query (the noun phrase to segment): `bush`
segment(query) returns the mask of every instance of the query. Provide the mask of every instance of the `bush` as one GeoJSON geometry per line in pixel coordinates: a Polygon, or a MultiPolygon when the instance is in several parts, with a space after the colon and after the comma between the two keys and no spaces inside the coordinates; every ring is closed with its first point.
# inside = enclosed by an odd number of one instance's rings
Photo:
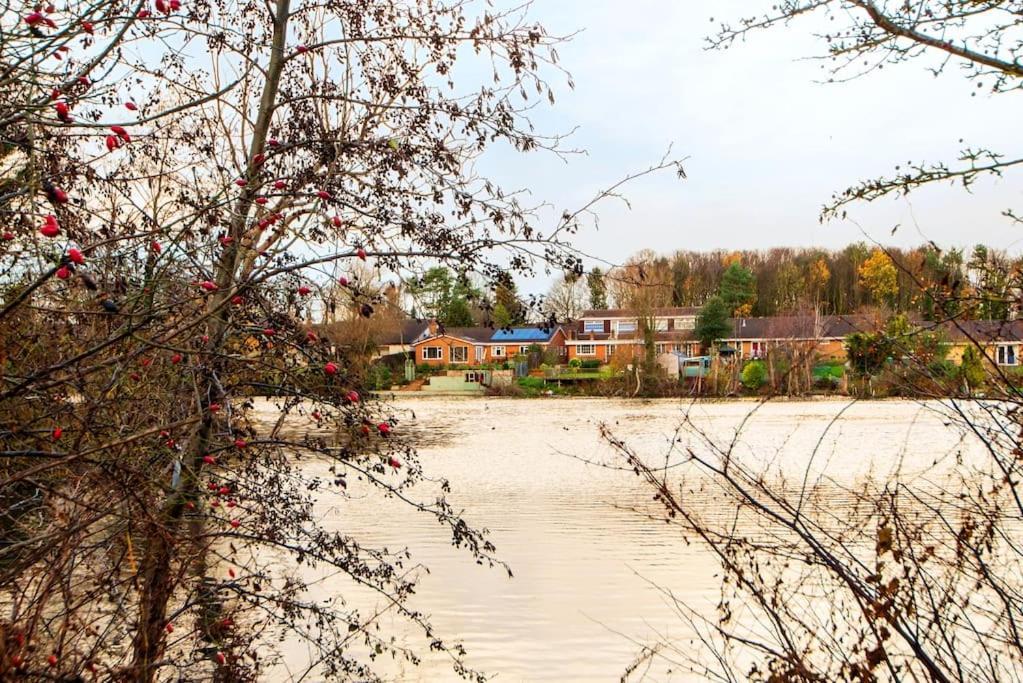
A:
{"type": "Polygon", "coordinates": [[[767,379],[767,368],[764,362],[758,360],[754,360],[746,364],[741,373],[741,383],[748,389],[756,391],[763,386],[767,379]]]}
{"type": "Polygon", "coordinates": [[[602,364],[601,361],[594,359],[590,359],[581,361],[580,367],[583,369],[587,369],[591,370],[600,368],[602,364]]]}
{"type": "Polygon", "coordinates": [[[568,366],[574,370],[579,369],[582,365],[582,361],[578,358],[574,358],[569,361],[568,366]]]}
{"type": "Polygon", "coordinates": [[[385,390],[390,388],[394,384],[391,370],[385,365],[381,364],[374,364],[368,371],[366,381],[368,386],[373,389],[380,390],[385,390]]]}

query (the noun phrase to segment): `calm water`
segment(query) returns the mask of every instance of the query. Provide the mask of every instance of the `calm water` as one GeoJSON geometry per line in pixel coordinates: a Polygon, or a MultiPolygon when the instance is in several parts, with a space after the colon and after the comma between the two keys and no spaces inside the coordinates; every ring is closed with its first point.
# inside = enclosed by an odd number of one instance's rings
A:
{"type": "MultiPolygon", "coordinates": [[[[406,418],[398,429],[415,431],[425,471],[449,478],[454,492],[449,497],[476,525],[488,528],[500,556],[515,574],[474,565],[467,554],[452,548],[442,526],[396,501],[326,492],[318,502],[327,525],[392,549],[408,547],[414,559],[430,568],[412,605],[430,615],[439,633],[465,643],[470,665],[505,681],[616,681],[644,644],[655,638],[684,638],[687,630],[653,585],[663,585],[691,604],[712,614],[718,595],[714,564],[699,545],[687,545],[672,527],[645,519],[643,510],[657,511],[634,475],[579,461],[618,462],[598,435],[598,423],[607,422],[646,458],[663,458],[674,438],[700,447],[700,438],[689,431],[675,434],[683,411],[716,441],[729,442],[756,404],[745,402],[682,404],[677,401],[541,400],[416,398],[397,401],[406,418]]],[[[970,449],[935,404],[908,402],[847,402],[767,403],[747,419],[735,450],[737,456],[762,465],[776,477],[801,477],[807,463],[817,475],[833,478],[839,490],[868,476],[887,477],[897,470],[904,479],[922,476],[970,449]]],[[[383,667],[395,681],[457,681],[446,658],[428,655],[420,668],[388,662],[383,667]]],[[[325,577],[317,588],[325,595],[352,594],[342,577],[325,577]]],[[[645,680],[692,680],[692,675],[655,666],[645,680]]],[[[308,660],[300,646],[288,649],[288,670],[300,670],[308,660]]],[[[422,640],[412,630],[396,626],[409,645],[424,651],[422,640]]],[[[689,503],[711,513],[716,501],[696,498],[689,503]]],[[[326,474],[326,466],[310,463],[310,473],[326,474]]],[[[835,495],[836,510],[844,504],[841,495],[835,495]]]]}

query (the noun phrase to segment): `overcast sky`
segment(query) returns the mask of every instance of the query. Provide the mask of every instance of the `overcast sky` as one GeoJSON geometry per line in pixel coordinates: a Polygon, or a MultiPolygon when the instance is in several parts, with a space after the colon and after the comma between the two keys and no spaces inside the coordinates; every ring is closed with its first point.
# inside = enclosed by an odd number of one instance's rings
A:
{"type": "MultiPolygon", "coordinates": [[[[555,33],[582,32],[559,50],[563,65],[571,71],[577,89],[559,88],[557,106],[535,112],[539,130],[564,131],[580,126],[570,143],[589,152],[567,163],[543,154],[492,156],[486,168],[512,187],[530,187],[536,200],[548,200],[559,208],[575,208],[602,187],[657,160],[671,143],[677,155],[686,157],[687,181],[679,181],[670,173],[636,182],[626,190],[633,209],[609,202],[600,209],[600,229],[579,234],[577,244],[596,257],[618,263],[642,247],[666,253],[681,248],[702,250],[799,246],[839,247],[863,238],[905,247],[930,239],[942,245],[968,245],[981,241],[1018,252],[1020,230],[999,214],[1008,207],[1023,209],[1023,189],[1018,175],[978,184],[971,195],[944,185],[900,199],[852,207],[849,221],[818,222],[819,209],[832,192],[910,160],[953,160],[960,141],[1013,154],[1020,139],[1019,110],[1007,96],[970,95],[976,88],[954,72],[935,79],[919,63],[891,67],[849,84],[826,85],[820,63],[803,59],[821,53],[824,45],[810,35],[820,22],[806,20],[755,37],[726,51],[705,51],[703,39],[714,27],[709,18],[736,18],[771,4],[757,0],[536,0],[531,14],[555,33]]],[[[527,292],[543,291],[547,278],[521,286],[527,292]]]]}

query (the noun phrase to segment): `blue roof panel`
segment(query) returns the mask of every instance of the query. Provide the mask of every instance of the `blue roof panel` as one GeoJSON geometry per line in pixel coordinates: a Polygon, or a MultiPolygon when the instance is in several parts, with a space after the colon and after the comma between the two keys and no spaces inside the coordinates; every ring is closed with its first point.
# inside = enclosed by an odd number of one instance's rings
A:
{"type": "Polygon", "coordinates": [[[492,342],[529,342],[533,341],[540,342],[549,340],[555,329],[527,328],[513,328],[511,329],[500,329],[495,331],[491,339],[492,342]]]}

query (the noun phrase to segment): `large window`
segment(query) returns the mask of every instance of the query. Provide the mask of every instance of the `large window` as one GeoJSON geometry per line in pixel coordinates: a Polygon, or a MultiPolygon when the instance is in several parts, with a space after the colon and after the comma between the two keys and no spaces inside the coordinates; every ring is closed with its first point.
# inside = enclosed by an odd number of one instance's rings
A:
{"type": "Polygon", "coordinates": [[[600,333],[604,332],[604,320],[585,320],[584,323],[584,332],[595,333],[600,333]]]}
{"type": "Polygon", "coordinates": [[[450,351],[451,353],[451,363],[466,363],[468,360],[468,347],[461,346],[459,347],[451,347],[450,351]]]}
{"type": "Polygon", "coordinates": [[[756,358],[762,358],[766,356],[766,342],[758,341],[752,341],[751,344],[751,357],[756,358]]]}
{"type": "Polygon", "coordinates": [[[504,357],[505,353],[505,348],[502,346],[494,346],[491,353],[493,357],[504,357]]]}
{"type": "Polygon", "coordinates": [[[423,348],[422,356],[424,360],[438,360],[442,359],[442,347],[436,346],[429,346],[423,348]]]}
{"type": "Polygon", "coordinates": [[[674,328],[677,330],[690,330],[695,329],[695,317],[691,317],[675,318],[674,328]]]}
{"type": "Polygon", "coordinates": [[[997,346],[997,361],[998,365],[1003,365],[1014,366],[1018,364],[1018,345],[1012,344],[1005,344],[997,346]]]}
{"type": "Polygon", "coordinates": [[[595,355],[595,345],[589,345],[583,344],[576,347],[577,355],[595,355]]]}
{"type": "Polygon", "coordinates": [[[654,320],[654,331],[668,331],[668,320],[665,318],[658,318],[654,320]]]}
{"type": "Polygon", "coordinates": [[[637,329],[637,321],[633,320],[623,320],[617,322],[617,328],[618,332],[635,332],[637,329]]]}

